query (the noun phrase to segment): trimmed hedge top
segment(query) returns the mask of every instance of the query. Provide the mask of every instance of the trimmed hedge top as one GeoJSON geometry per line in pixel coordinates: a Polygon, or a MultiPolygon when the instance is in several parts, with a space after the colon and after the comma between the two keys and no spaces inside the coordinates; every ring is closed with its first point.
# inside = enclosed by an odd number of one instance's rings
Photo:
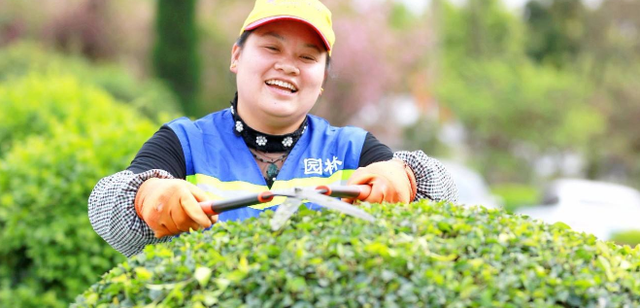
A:
{"type": "Polygon", "coordinates": [[[232,307],[561,307],[638,307],[640,302],[640,249],[596,240],[595,236],[574,232],[564,224],[547,225],[521,217],[479,207],[467,208],[444,203],[422,201],[406,205],[361,205],[378,219],[375,224],[330,211],[317,212],[303,209],[293,217],[289,226],[279,233],[270,231],[269,220],[273,214],[270,210],[257,218],[242,222],[219,223],[208,231],[185,234],[168,243],[149,246],[140,254],[117,266],[76,300],[75,307],[141,306],[151,304],[161,307],[200,307],[209,306],[232,307]]]}

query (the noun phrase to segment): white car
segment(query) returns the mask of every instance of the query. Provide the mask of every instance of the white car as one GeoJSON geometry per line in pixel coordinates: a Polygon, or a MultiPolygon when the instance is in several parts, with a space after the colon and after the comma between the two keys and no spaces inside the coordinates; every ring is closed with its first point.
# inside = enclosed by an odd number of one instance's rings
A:
{"type": "Polygon", "coordinates": [[[538,206],[518,209],[515,213],[527,215],[532,218],[541,220],[547,223],[563,222],[576,231],[590,233],[602,240],[609,240],[614,233],[623,231],[640,230],[640,193],[633,188],[611,183],[579,179],[561,179],[552,182],[544,192],[542,204],[538,206]]]}
{"type": "Polygon", "coordinates": [[[502,208],[502,201],[500,197],[492,194],[491,193],[483,177],[477,172],[461,164],[447,160],[439,159],[451,175],[458,189],[458,203],[465,205],[481,205],[487,208],[502,208]]]}

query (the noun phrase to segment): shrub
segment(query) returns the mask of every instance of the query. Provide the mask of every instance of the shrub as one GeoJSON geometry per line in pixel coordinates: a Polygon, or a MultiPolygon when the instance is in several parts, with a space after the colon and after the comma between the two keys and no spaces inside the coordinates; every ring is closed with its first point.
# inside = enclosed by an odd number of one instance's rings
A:
{"type": "Polygon", "coordinates": [[[631,231],[626,231],[614,233],[611,237],[611,241],[615,242],[622,245],[626,245],[635,246],[639,244],[640,244],[640,230],[629,230],[631,231]]]}
{"type": "Polygon", "coordinates": [[[8,48],[0,49],[0,81],[4,81],[33,73],[50,73],[68,75],[72,75],[84,84],[100,87],[116,99],[132,106],[144,115],[153,119],[163,119],[164,114],[170,114],[172,118],[178,111],[178,101],[174,94],[161,82],[157,80],[139,80],[118,66],[111,64],[96,64],[79,57],[66,56],[47,49],[39,44],[31,42],[21,42],[10,45],[8,48]]]}
{"type": "Polygon", "coordinates": [[[94,105],[97,104],[105,112],[99,116],[103,119],[109,115],[109,110],[105,106],[111,105],[110,98],[105,92],[92,89],[86,92],[75,77],[52,74],[44,74],[32,73],[18,79],[5,82],[0,85],[0,149],[3,154],[8,152],[14,141],[19,141],[31,135],[47,135],[62,122],[67,121],[66,125],[73,127],[75,131],[85,131],[93,125],[85,113],[87,107],[95,109],[94,105]]]}
{"type": "Polygon", "coordinates": [[[146,247],[144,251],[116,267],[76,299],[74,307],[150,306],[165,307],[201,307],[208,306],[231,307],[627,307],[636,306],[640,300],[640,250],[596,240],[594,236],[572,231],[564,225],[546,225],[498,210],[421,201],[407,205],[365,206],[378,220],[373,224],[331,211],[320,212],[301,210],[283,232],[271,232],[269,226],[270,211],[248,221],[219,223],[209,231],[186,234],[170,242],[146,247]]]}
{"type": "Polygon", "coordinates": [[[526,185],[513,183],[509,184],[494,185],[491,189],[493,193],[501,197],[504,202],[504,207],[507,211],[512,212],[521,207],[535,205],[541,200],[539,191],[534,187],[526,185]]]}
{"type": "Polygon", "coordinates": [[[124,258],[110,247],[92,230],[87,215],[87,199],[95,183],[103,176],[125,169],[142,143],[159,127],[130,108],[117,102],[102,90],[84,85],[72,77],[31,75],[25,78],[0,85],[0,118],[0,136],[11,138],[11,146],[0,158],[0,261],[0,303],[6,307],[63,307],[89,284],[124,258]]]}

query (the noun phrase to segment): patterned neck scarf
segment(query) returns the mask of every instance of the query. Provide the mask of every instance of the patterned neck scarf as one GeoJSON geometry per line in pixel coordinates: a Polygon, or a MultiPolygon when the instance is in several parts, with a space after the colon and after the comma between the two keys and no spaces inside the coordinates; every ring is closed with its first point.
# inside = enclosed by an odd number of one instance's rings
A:
{"type": "Polygon", "coordinates": [[[272,135],[259,132],[247,125],[241,118],[237,112],[237,100],[238,98],[237,91],[233,100],[232,99],[230,109],[235,123],[233,130],[235,134],[241,136],[249,148],[269,153],[278,152],[283,152],[288,153],[293,147],[299,139],[305,132],[307,128],[307,117],[305,117],[304,121],[297,130],[289,134],[279,135],[272,135]]]}

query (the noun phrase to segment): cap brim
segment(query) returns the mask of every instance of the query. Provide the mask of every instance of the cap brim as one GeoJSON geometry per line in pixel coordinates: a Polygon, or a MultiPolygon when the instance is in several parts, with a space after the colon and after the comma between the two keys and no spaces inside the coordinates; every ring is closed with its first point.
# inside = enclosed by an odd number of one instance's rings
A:
{"type": "Polygon", "coordinates": [[[316,33],[320,36],[328,52],[331,48],[329,42],[319,29],[311,23],[304,19],[292,16],[272,16],[274,17],[269,17],[258,20],[251,23],[245,27],[244,31],[252,30],[264,25],[275,21],[284,20],[290,20],[302,22],[313,28],[316,33]]]}

